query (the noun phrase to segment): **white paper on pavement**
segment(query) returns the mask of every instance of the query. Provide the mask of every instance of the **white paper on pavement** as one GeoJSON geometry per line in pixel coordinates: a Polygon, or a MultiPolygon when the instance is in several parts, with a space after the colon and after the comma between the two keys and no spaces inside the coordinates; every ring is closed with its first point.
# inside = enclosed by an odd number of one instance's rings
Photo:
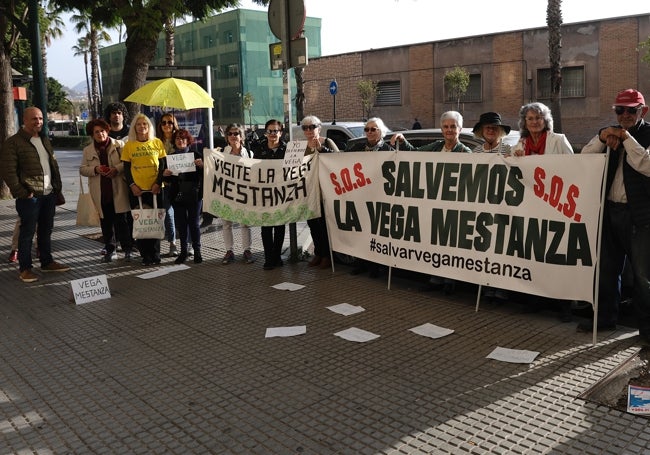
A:
{"type": "Polygon", "coordinates": [[[360,342],[365,342],[373,340],[381,336],[358,328],[353,327],[336,333],[334,335],[349,341],[360,342]]]}
{"type": "Polygon", "coordinates": [[[347,303],[340,304],[327,307],[326,308],[333,312],[346,316],[356,314],[365,311],[364,307],[359,306],[351,305],[347,303]]]}
{"type": "Polygon", "coordinates": [[[279,327],[275,327],[267,328],[265,338],[278,337],[287,337],[292,336],[301,335],[306,333],[306,325],[301,326],[279,327]]]}
{"type": "Polygon", "coordinates": [[[170,273],[179,271],[189,269],[190,267],[184,264],[180,264],[172,266],[161,267],[153,271],[136,276],[142,279],[149,279],[157,277],[166,275],[170,273]]]}
{"type": "Polygon", "coordinates": [[[419,335],[435,339],[443,337],[454,333],[454,330],[445,328],[430,323],[426,323],[419,326],[409,329],[412,332],[419,335]]]}
{"type": "Polygon", "coordinates": [[[496,347],[486,358],[512,363],[532,363],[539,354],[539,352],[534,351],[510,349],[506,348],[496,347]]]}
{"type": "Polygon", "coordinates": [[[280,290],[284,290],[293,291],[301,289],[305,287],[304,285],[295,284],[295,283],[284,282],[271,286],[274,288],[280,290]]]}

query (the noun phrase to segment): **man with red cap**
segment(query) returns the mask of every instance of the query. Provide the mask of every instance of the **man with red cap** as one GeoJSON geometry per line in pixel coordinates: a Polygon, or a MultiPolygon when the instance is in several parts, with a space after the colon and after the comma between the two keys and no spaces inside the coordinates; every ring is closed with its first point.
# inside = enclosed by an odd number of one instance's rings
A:
{"type": "MultiPolygon", "coordinates": [[[[601,153],[609,151],[608,173],[606,177],[606,199],[603,218],[598,305],[598,330],[610,330],[616,328],[620,299],[620,279],[627,259],[634,275],[633,302],[639,326],[640,338],[646,342],[650,342],[650,132],[650,124],[643,119],[648,110],[643,95],[636,90],[628,89],[618,93],[613,108],[618,124],[604,128],[582,149],[582,153],[601,153]]],[[[578,325],[578,331],[592,331],[592,322],[578,325]]]]}

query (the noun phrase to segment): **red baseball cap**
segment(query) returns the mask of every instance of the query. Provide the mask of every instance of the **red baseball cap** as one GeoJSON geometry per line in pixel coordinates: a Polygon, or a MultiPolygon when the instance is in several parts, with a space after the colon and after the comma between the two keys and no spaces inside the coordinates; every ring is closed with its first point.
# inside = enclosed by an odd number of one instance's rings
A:
{"type": "Polygon", "coordinates": [[[636,90],[632,89],[628,89],[618,93],[614,105],[617,106],[636,107],[640,105],[645,105],[644,97],[641,93],[636,90]]]}

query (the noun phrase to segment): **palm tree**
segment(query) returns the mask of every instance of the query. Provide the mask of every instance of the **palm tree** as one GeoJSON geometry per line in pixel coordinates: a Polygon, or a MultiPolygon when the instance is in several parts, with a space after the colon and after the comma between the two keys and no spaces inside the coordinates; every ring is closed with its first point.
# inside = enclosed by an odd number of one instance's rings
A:
{"type": "Polygon", "coordinates": [[[175,63],[175,20],[174,16],[170,16],[166,18],[164,25],[165,39],[166,49],[165,60],[167,66],[173,66],[175,63]]]}
{"type": "Polygon", "coordinates": [[[91,98],[90,81],[88,71],[88,55],[90,50],[89,45],[89,41],[88,37],[82,37],[78,39],[77,45],[72,47],[73,55],[76,56],[83,56],[84,60],[86,81],[87,85],[88,106],[91,107],[91,98]]]}
{"type": "Polygon", "coordinates": [[[107,31],[102,29],[98,22],[94,20],[89,13],[83,11],[78,14],[71,16],[71,22],[76,23],[75,28],[78,33],[86,31],[86,36],[88,43],[90,56],[91,74],[90,80],[91,92],[91,102],[90,106],[92,118],[96,118],[102,115],[100,89],[100,77],[99,48],[102,41],[110,42],[111,38],[107,31]]]}
{"type": "Polygon", "coordinates": [[[55,8],[50,2],[45,8],[39,8],[39,15],[41,38],[41,45],[42,67],[44,79],[47,80],[47,47],[51,46],[53,39],[59,38],[63,36],[64,23],[60,16],[60,11],[55,8]]]}
{"type": "Polygon", "coordinates": [[[561,29],[562,23],[561,0],[548,0],[547,9],[547,22],[549,33],[549,55],[551,79],[551,109],[553,113],[554,125],[554,130],[558,132],[562,132],[561,113],[561,87],[562,83],[561,66],[561,29]]]}

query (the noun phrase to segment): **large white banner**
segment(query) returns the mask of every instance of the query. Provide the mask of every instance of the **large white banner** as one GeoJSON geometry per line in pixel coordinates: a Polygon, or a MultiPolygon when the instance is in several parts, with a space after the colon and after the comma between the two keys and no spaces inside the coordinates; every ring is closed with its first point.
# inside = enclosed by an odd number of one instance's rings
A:
{"type": "Polygon", "coordinates": [[[605,165],[605,154],[513,157],[506,158],[496,154],[432,153],[421,152],[349,152],[320,155],[319,174],[329,232],[333,250],[389,266],[547,297],[592,302],[598,238],[601,190],[605,165]]]}
{"type": "Polygon", "coordinates": [[[220,149],[204,149],[204,177],[203,210],[224,219],[251,226],[274,226],[320,217],[320,194],[318,180],[317,160],[312,156],[303,157],[301,165],[283,167],[283,160],[264,160],[244,158],[222,153],[220,149]]]}

